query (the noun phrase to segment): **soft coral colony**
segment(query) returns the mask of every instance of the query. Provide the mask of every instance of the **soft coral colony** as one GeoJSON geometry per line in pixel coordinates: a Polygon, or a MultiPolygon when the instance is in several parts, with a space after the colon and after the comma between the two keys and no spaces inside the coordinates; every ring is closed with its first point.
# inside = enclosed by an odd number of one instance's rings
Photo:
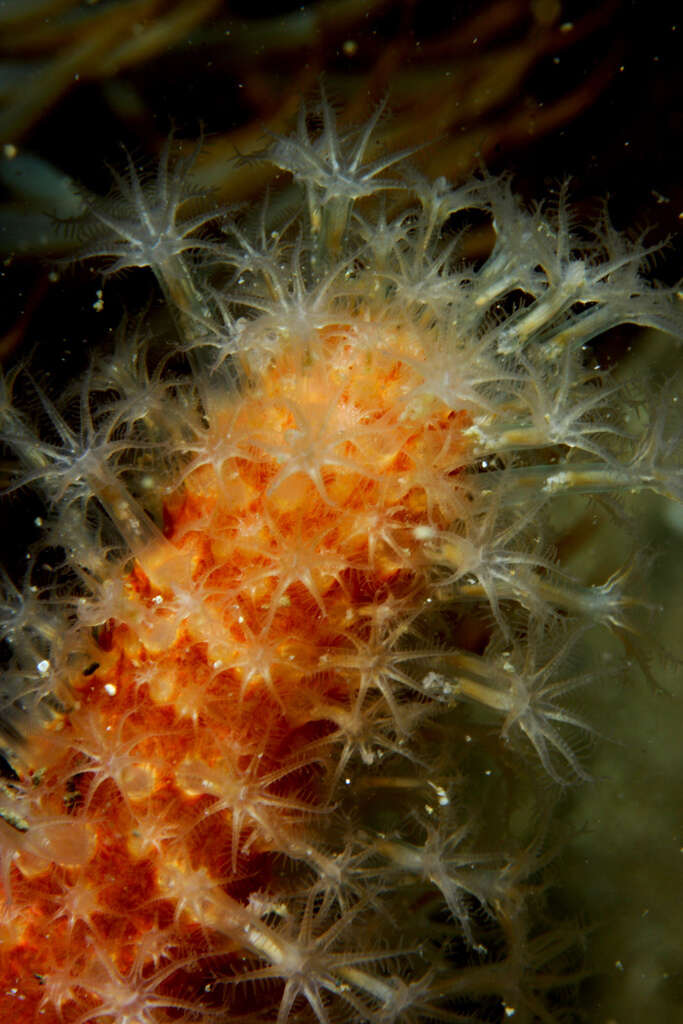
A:
{"type": "Polygon", "coordinates": [[[195,206],[187,161],[172,163],[166,150],[156,176],[143,180],[131,162],[117,201],[92,202],[90,256],[109,257],[111,269],[151,266],[174,313],[180,342],[161,357],[134,331],[90,367],[75,403],[59,407],[20,370],[8,375],[1,409],[4,442],[19,464],[11,490],[30,485],[44,499],[45,538],[31,552],[24,587],[5,580],[1,622],[8,654],[1,713],[6,743],[0,814],[0,1018],[20,1024],[156,1024],[173,1021],[461,1021],[477,1019],[555,1020],[569,1003],[574,933],[545,916],[541,880],[544,816],[550,788],[589,777],[579,746],[591,730],[571,704],[575,690],[600,684],[601,671],[574,656],[588,627],[627,637],[634,631],[626,572],[587,584],[569,574],[547,543],[549,514],[569,493],[587,500],[646,489],[676,499],[674,393],[644,414],[645,393],[595,367],[593,340],[625,322],[681,334],[675,295],[643,280],[643,250],[602,225],[592,240],[573,231],[563,193],[553,216],[521,207],[506,182],[482,180],[458,188],[422,179],[399,155],[372,154],[373,118],[363,129],[340,135],[325,103],[316,118],[302,110],[296,134],[274,140],[268,156],[298,188],[296,211],[283,218],[271,198],[257,217],[195,206]],[[463,256],[470,229],[492,224],[491,251],[474,263],[463,256]],[[20,390],[41,407],[42,433],[18,407],[20,390]]]}

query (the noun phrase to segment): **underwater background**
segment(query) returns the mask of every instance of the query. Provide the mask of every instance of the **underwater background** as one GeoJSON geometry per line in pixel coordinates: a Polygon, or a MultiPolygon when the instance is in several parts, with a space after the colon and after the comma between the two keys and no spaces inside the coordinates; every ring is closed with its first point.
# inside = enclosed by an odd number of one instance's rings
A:
{"type": "MultiPolygon", "coordinates": [[[[417,148],[410,160],[431,178],[442,174],[457,185],[482,166],[493,174],[511,172],[515,190],[530,202],[543,199],[568,176],[576,221],[593,219],[605,195],[616,228],[637,235],[652,224],[647,243],[673,238],[653,259],[652,276],[671,284],[681,277],[683,189],[678,151],[682,125],[681,27],[656,3],[407,3],[351,0],[306,4],[194,2],[6,2],[0,5],[0,179],[4,192],[0,211],[1,295],[0,357],[5,365],[29,355],[56,393],[84,371],[91,348],[107,344],[125,316],[167,328],[168,313],[144,272],[102,280],[97,268],[64,262],[81,244],[66,222],[82,209],[76,184],[105,196],[127,150],[138,164],[154,166],[169,134],[189,154],[201,137],[204,152],[196,167],[197,186],[214,188],[220,204],[256,204],[277,175],[253,156],[267,147],[270,133],[289,133],[301,100],[324,87],[341,125],[362,123],[385,97],[388,111],[377,129],[389,148],[417,148]]],[[[646,670],[634,663],[632,680],[614,679],[586,697],[582,711],[601,736],[585,762],[598,781],[571,787],[554,807],[552,833],[559,846],[550,874],[558,919],[570,916],[585,930],[585,975],[568,1018],[618,1024],[683,1020],[683,923],[678,912],[683,882],[683,825],[680,796],[683,767],[681,676],[675,669],[681,648],[681,515],[655,496],[638,498],[636,547],[656,554],[642,599],[651,609],[645,627],[651,639],[646,670]]],[[[603,339],[595,357],[607,368],[626,360],[631,373],[674,375],[672,348],[662,335],[626,328],[603,339]]],[[[5,566],[17,577],[38,507],[23,493],[0,510],[5,566]]],[[[607,527],[588,539],[567,535],[563,555],[599,569],[626,556],[607,527]]]]}

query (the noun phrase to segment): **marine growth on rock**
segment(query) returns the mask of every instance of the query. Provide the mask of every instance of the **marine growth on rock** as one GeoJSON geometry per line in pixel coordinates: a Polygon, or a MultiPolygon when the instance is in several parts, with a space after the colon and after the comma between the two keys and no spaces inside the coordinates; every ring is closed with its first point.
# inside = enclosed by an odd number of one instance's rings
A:
{"type": "Polygon", "coordinates": [[[616,234],[606,218],[587,228],[574,224],[564,189],[548,205],[526,210],[505,181],[482,178],[460,187],[421,178],[404,154],[375,153],[372,121],[341,134],[326,102],[301,114],[295,135],[274,139],[266,156],[284,173],[286,203],[271,195],[258,212],[217,209],[189,186],[192,160],[172,160],[172,143],[149,178],[130,162],[113,200],[88,200],[85,257],[106,260],[107,271],[151,267],[176,320],[177,338],[168,344],[130,326],[66,396],[53,396],[21,366],[7,371],[0,408],[3,443],[17,464],[6,491],[34,490],[43,501],[43,539],[30,550],[24,580],[4,579],[0,616],[6,668],[0,694],[5,766],[0,798],[0,1019],[18,1024],[292,1023],[565,1020],[581,970],[579,931],[549,914],[544,895],[548,824],[557,792],[590,779],[587,745],[603,742],[575,702],[619,665],[588,657],[587,634],[610,634],[636,655],[648,645],[629,566],[598,580],[574,573],[556,544],[558,507],[620,516],[619,496],[645,490],[680,499],[679,424],[674,383],[652,396],[646,381],[600,367],[599,338],[627,323],[681,335],[683,324],[675,292],[645,280],[645,247],[616,234]]]}

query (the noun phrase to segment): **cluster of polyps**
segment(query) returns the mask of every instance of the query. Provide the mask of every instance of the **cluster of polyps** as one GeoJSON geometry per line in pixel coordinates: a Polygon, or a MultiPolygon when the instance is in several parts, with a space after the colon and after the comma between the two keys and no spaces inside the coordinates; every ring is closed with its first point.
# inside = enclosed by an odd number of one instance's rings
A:
{"type": "Polygon", "coordinates": [[[571,669],[569,655],[589,624],[621,635],[632,628],[623,572],[589,587],[568,576],[549,549],[546,522],[558,498],[645,489],[675,497],[673,392],[645,416],[641,394],[594,367],[593,340],[624,321],[680,330],[674,296],[646,285],[638,272],[643,253],[604,228],[591,246],[571,235],[563,195],[553,221],[520,208],[504,183],[479,182],[457,189],[398,172],[400,157],[368,159],[372,126],[340,138],[325,106],[316,132],[303,111],[296,136],[274,141],[270,158],[293,176],[300,211],[283,225],[268,205],[255,226],[210,209],[186,217],[188,165],[163,159],[156,179],[144,184],[131,165],[118,202],[92,203],[93,254],[114,258],[114,267],[151,266],[175,311],[182,344],[156,367],[139,337],[121,340],[110,358],[95,363],[81,387],[78,423],[39,391],[49,433],[40,437],[11,399],[22,375],[10,375],[2,408],[4,441],[20,461],[15,487],[31,485],[46,499],[46,541],[32,552],[24,593],[6,580],[2,622],[9,652],[3,710],[7,747],[0,813],[0,1017],[21,1024],[155,1024],[173,1021],[459,1021],[477,1016],[550,1021],[568,978],[555,962],[574,937],[544,919],[533,895],[544,858],[537,818],[547,790],[535,777],[562,784],[589,776],[572,742],[588,728],[569,706],[572,691],[601,677],[589,665],[571,669]],[[468,227],[485,214],[496,234],[487,260],[466,263],[468,227]],[[620,390],[637,412],[620,416],[620,390]],[[214,237],[196,236],[212,220],[214,237]]]}

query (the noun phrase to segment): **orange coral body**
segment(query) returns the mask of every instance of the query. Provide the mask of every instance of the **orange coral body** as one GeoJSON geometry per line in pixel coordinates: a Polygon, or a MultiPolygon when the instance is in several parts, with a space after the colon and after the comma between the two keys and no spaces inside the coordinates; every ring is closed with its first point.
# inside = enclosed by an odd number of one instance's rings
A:
{"type": "MultiPolygon", "coordinates": [[[[196,1019],[226,1004],[244,1010],[245,994],[225,982],[240,966],[240,909],[266,890],[284,852],[297,855],[320,816],[330,813],[337,720],[377,684],[371,669],[392,629],[407,627],[429,596],[430,572],[418,540],[419,528],[452,524],[463,511],[459,474],[468,461],[467,415],[420,391],[421,344],[401,327],[351,321],[319,330],[310,343],[285,346],[259,371],[245,369],[249,385],[238,394],[214,398],[205,440],[164,502],[164,537],[125,577],[120,618],[98,630],[98,666],[70,681],[74,704],[29,740],[33,775],[26,796],[30,828],[0,820],[0,827],[15,840],[0,911],[0,1019],[22,1024],[77,1024],[113,1020],[141,1024],[158,1019],[196,1019]]],[[[278,1005],[277,990],[250,987],[248,1011],[278,1005]]]]}

